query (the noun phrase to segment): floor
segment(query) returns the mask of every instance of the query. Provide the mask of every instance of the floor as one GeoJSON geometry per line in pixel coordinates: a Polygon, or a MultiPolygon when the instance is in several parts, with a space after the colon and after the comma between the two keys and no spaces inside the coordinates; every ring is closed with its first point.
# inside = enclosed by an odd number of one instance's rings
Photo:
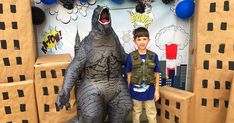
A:
{"type": "MultiPolygon", "coordinates": [[[[147,121],[145,112],[144,111],[141,117],[141,123],[148,123],[148,121],[147,121]]],[[[131,118],[131,113],[129,113],[128,117],[126,119],[125,123],[132,123],[131,118]]],[[[79,123],[76,117],[75,117],[68,122],[69,123],[79,123]]],[[[108,123],[106,120],[104,123],[108,123]]]]}

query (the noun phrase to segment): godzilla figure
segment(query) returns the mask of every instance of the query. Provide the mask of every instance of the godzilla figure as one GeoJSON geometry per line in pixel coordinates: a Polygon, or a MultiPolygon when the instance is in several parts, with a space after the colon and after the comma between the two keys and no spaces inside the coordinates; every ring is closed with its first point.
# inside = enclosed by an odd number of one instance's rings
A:
{"type": "Polygon", "coordinates": [[[132,103],[130,95],[128,91],[127,84],[122,77],[121,73],[122,67],[125,61],[126,54],[116,34],[111,26],[111,19],[109,9],[106,7],[102,7],[98,5],[94,10],[92,18],[92,29],[88,35],[84,38],[82,42],[79,42],[79,46],[76,45],[75,57],[68,67],[67,69],[62,88],[58,96],[57,103],[58,108],[62,109],[65,105],[67,109],[70,106],[69,101],[70,96],[70,92],[76,81],[83,70],[83,75],[81,84],[77,91],[77,104],[80,109],[79,116],[79,123],[103,123],[106,116],[108,115],[108,123],[123,123],[128,113],[132,108],[132,103]]]}

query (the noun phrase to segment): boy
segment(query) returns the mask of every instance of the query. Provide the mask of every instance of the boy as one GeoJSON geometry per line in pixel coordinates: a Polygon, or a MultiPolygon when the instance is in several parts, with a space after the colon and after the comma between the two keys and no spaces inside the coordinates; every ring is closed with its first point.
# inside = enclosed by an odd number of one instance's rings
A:
{"type": "Polygon", "coordinates": [[[126,67],[128,79],[128,84],[131,96],[133,100],[133,113],[132,111],[133,119],[133,123],[140,123],[140,119],[139,119],[142,112],[142,103],[146,104],[145,105],[146,113],[149,123],[157,123],[156,118],[156,112],[157,114],[155,103],[159,98],[159,75],[158,58],[157,54],[153,53],[153,52],[146,49],[147,46],[150,39],[149,38],[149,33],[147,29],[143,27],[139,27],[133,31],[134,39],[134,41],[138,48],[138,50],[134,51],[128,55],[126,67]]]}

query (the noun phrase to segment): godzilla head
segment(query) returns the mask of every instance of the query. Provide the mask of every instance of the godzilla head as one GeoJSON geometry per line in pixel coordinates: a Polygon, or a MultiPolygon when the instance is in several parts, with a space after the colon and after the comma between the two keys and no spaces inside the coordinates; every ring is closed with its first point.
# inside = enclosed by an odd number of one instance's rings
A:
{"type": "Polygon", "coordinates": [[[99,6],[98,4],[97,8],[95,8],[93,13],[92,20],[92,30],[95,30],[99,32],[97,33],[106,34],[112,33],[111,32],[111,19],[109,11],[109,8],[103,6],[99,6]]]}

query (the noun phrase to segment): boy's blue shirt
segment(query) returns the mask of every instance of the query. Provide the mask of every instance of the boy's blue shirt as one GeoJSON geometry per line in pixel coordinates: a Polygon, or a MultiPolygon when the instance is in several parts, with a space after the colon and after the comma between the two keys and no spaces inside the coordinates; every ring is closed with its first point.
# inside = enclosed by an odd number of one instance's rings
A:
{"type": "MultiPolygon", "coordinates": [[[[153,100],[154,97],[155,87],[154,85],[147,85],[143,84],[139,85],[130,84],[129,86],[129,90],[132,98],[136,100],[143,101],[149,100],[153,100]]],[[[127,73],[132,72],[132,65],[131,56],[132,55],[128,54],[126,62],[126,71],[127,73]]],[[[156,65],[154,69],[154,72],[159,72],[158,59],[157,53],[156,55],[155,53],[155,57],[154,61],[156,65]]],[[[139,55],[142,57],[140,58],[146,60],[146,54],[142,55],[139,55]]]]}

